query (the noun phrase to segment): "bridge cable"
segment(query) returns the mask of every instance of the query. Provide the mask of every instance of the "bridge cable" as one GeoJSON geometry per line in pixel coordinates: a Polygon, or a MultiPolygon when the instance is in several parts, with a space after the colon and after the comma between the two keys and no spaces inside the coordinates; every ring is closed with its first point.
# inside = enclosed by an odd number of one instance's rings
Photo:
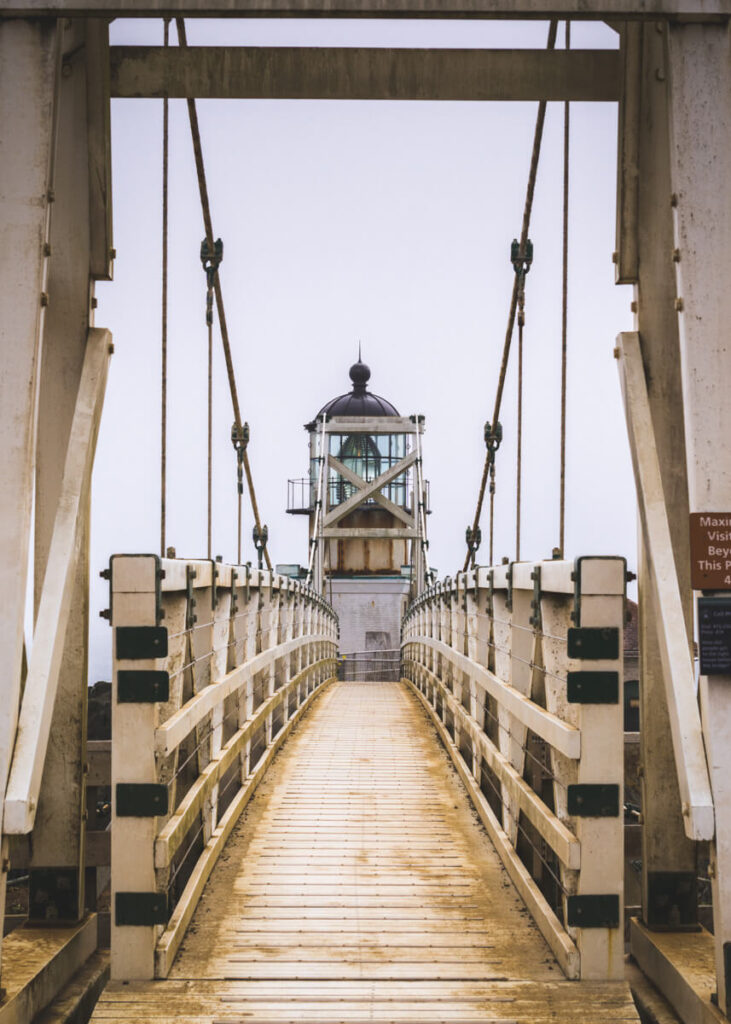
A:
{"type": "Polygon", "coordinates": [[[518,325],[518,364],[517,397],[517,432],[516,467],[516,561],[520,561],[521,533],[522,452],[523,404],[523,333],[525,322],[525,278],[532,264],[533,252],[532,242],[528,238],[523,248],[517,240],[513,241],[511,249],[511,260],[519,284],[517,321],[518,325]]]}
{"type": "MultiPolygon", "coordinates": [[[[167,478],[167,345],[168,291],[168,217],[169,211],[168,198],[169,158],[169,101],[166,95],[163,100],[163,156],[162,179],[162,266],[161,329],[161,498],[160,521],[160,557],[166,557],[166,500],[167,478]]],[[[164,18],[164,46],[169,47],[169,32],[170,18],[164,18]]]]}
{"type": "MultiPolygon", "coordinates": [[[[527,242],[545,119],[547,101],[541,100],[538,106],[525,202],[520,239],[520,248],[524,253],[527,242]]],[[[512,292],[497,389],[491,423],[495,429],[498,423],[517,309],[519,283],[517,274],[512,292]]],[[[473,534],[478,530],[491,462],[491,452],[489,446],[485,460],[472,529],[473,534]]],[[[558,24],[557,19],[552,19],[550,23],[547,44],[547,50],[555,49],[558,24]]],[[[472,552],[468,549],[463,568],[464,572],[468,569],[472,552]]]]}
{"type": "MultiPolygon", "coordinates": [[[[214,250],[212,222],[195,98],[187,98],[187,103],[206,238],[210,251],[214,250]]],[[[235,423],[238,431],[243,429],[224,306],[220,280],[216,272],[213,284],[226,365],[235,423]]],[[[261,523],[247,449],[243,455],[243,464],[257,532],[263,543],[263,554],[266,560],[267,568],[271,571],[272,565],[267,546],[268,533],[261,523]]],[[[180,47],[187,47],[187,39],[184,18],[175,18],[180,47]]]]}
{"type": "MultiPolygon", "coordinates": [[[[567,382],[567,325],[568,303],[568,250],[569,208],[570,108],[569,100],[564,102],[563,175],[563,208],[562,279],[562,325],[561,348],[561,417],[560,440],[560,481],[559,510],[559,549],[557,553],[562,558],[564,554],[565,538],[565,488],[566,466],[567,382]]],[[[570,33],[570,20],[565,22],[565,49],[570,49],[571,38],[570,33]]]]}

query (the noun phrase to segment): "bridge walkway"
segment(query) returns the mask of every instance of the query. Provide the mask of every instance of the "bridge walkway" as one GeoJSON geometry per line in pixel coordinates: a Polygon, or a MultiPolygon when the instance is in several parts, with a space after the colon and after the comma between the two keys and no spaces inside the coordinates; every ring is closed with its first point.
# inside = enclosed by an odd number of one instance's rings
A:
{"type": "Polygon", "coordinates": [[[223,852],[167,980],[109,984],[94,1012],[94,1024],[138,1022],[185,1024],[380,1022],[529,1024],[639,1021],[626,984],[567,981],[511,884],[422,708],[402,683],[333,683],[320,697],[268,772],[223,852]]]}

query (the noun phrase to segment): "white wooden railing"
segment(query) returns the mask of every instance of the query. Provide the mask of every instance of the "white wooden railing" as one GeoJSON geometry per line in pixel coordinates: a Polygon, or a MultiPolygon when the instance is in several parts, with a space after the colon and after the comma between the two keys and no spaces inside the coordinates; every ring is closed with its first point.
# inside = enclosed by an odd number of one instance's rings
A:
{"type": "Polygon", "coordinates": [[[280,745],[311,700],[336,675],[337,619],[329,605],[311,589],[273,573],[208,561],[163,560],[151,555],[119,555],[111,559],[111,621],[115,631],[112,732],[112,976],[120,980],[166,977],[204,886],[233,827],[280,745]]]}
{"type": "Polygon", "coordinates": [[[510,876],[568,978],[621,979],[624,967],[623,876],[623,703],[622,652],[626,568],[625,559],[593,557],[576,560],[513,564],[474,570],[430,587],[406,612],[402,638],[403,674],[431,715],[510,876]]]}

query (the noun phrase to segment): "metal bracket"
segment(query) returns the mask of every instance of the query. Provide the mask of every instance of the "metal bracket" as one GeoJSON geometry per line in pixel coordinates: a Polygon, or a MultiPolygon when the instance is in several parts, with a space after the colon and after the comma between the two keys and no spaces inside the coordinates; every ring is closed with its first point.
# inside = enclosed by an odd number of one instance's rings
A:
{"type": "Polygon", "coordinates": [[[568,671],[567,676],[567,699],[569,703],[615,705],[619,703],[619,673],[615,671],[568,671]]]}
{"type": "Polygon", "coordinates": [[[191,630],[197,621],[197,615],[195,614],[196,600],[194,593],[193,581],[196,579],[197,573],[196,569],[190,565],[186,565],[186,621],[185,623],[186,631],[191,630]]]}
{"type": "Polygon", "coordinates": [[[567,806],[568,814],[581,817],[619,817],[619,786],[615,784],[569,784],[568,789],[567,806]]]}
{"type": "Polygon", "coordinates": [[[533,598],[531,602],[532,613],[529,620],[531,625],[537,630],[542,629],[541,596],[541,574],[542,568],[540,565],[536,565],[530,574],[533,581],[533,598]]]}
{"type": "MultiPolygon", "coordinates": [[[[593,560],[594,556],[582,556],[575,559],[574,568],[571,574],[571,579],[574,583],[574,606],[570,616],[571,620],[577,628],[581,626],[581,591],[582,563],[586,560],[593,560]]],[[[621,560],[624,564],[624,572],[623,577],[626,581],[627,576],[626,567],[626,558],[617,555],[613,560],[621,560]]],[[[625,607],[626,605],[626,582],[625,584],[625,607]]]]}
{"type": "Polygon", "coordinates": [[[115,812],[117,817],[149,817],[162,816],[168,814],[168,785],[155,783],[117,783],[116,788],[116,805],[115,812]]]}
{"type": "Polygon", "coordinates": [[[619,928],[620,918],[619,896],[615,894],[600,895],[571,895],[567,897],[567,923],[569,927],[594,928],[619,928]]]}
{"type": "Polygon", "coordinates": [[[144,926],[165,925],[168,921],[168,910],[166,893],[133,892],[117,892],[115,896],[115,926],[144,926]]]}
{"type": "Polygon", "coordinates": [[[487,602],[486,612],[490,619],[494,619],[494,570],[491,568],[488,573],[488,579],[487,602]]]}
{"type": "Polygon", "coordinates": [[[169,700],[169,673],[165,671],[149,671],[119,670],[117,674],[117,703],[146,703],[165,702],[169,700]]]}
{"type": "Polygon", "coordinates": [[[615,627],[569,627],[568,632],[568,658],[591,660],[618,660],[620,655],[619,646],[619,629],[615,627]]]}
{"type": "Polygon", "coordinates": [[[513,567],[514,563],[510,561],[506,574],[506,582],[507,586],[506,593],[506,606],[507,610],[512,612],[513,608],[513,567]]]}
{"type": "Polygon", "coordinates": [[[168,653],[168,632],[165,627],[155,626],[118,626],[115,631],[116,641],[116,659],[121,660],[152,660],[166,657],[168,653]]]}
{"type": "Polygon", "coordinates": [[[250,598],[250,590],[251,568],[251,562],[247,562],[245,568],[246,568],[245,581],[245,599],[248,605],[250,598]]]}
{"type": "Polygon", "coordinates": [[[212,566],[211,577],[211,604],[212,610],[216,609],[218,605],[218,579],[219,577],[218,560],[213,558],[211,561],[212,566]]]}
{"type": "Polygon", "coordinates": [[[235,617],[238,611],[237,583],[238,579],[238,574],[236,570],[232,568],[231,575],[231,593],[230,614],[232,618],[235,617]]]}

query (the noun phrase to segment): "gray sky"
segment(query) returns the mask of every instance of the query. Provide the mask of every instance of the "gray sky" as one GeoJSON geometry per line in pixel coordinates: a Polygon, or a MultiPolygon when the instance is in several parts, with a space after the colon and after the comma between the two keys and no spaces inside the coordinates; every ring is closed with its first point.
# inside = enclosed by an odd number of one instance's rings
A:
{"type": "MultiPolygon", "coordinates": [[[[536,104],[199,100],[198,104],[215,231],[225,242],[221,277],[244,418],[251,424],[250,458],[274,562],[306,562],[306,520],[285,515],[287,479],[307,472],[307,437],[302,427],[329,398],[349,389],[348,370],[361,339],[373,390],[392,401],[402,414],[425,414],[424,472],[431,482],[430,557],[442,574],[455,572],[464,557],[464,528],[472,520],[484,455],[483,426],[491,414],[513,276],[509,244],[520,228],[536,104]]],[[[96,613],[107,605],[106,585],[95,577],[112,553],[159,550],[161,151],[162,101],[116,100],[113,104],[115,282],[98,286],[97,324],[112,329],[115,347],[94,473],[90,681],[111,676],[111,635],[96,613]]],[[[573,104],[571,169],[567,554],[624,554],[634,568],[636,545],[634,491],[613,347],[617,332],[632,329],[630,289],[613,285],[617,110],[614,104],[573,104]]],[[[171,100],[168,539],[181,557],[206,555],[206,372],[205,281],[198,257],[203,231],[185,102],[171,100]]],[[[560,387],[562,104],[549,104],[531,231],[536,257],[527,280],[522,558],[547,558],[558,541],[559,391],[560,387]]],[[[188,21],[189,42],[195,44],[543,47],[548,27],[544,22],[188,21]]],[[[214,372],[214,552],[236,560],[235,458],[229,437],[232,415],[217,329],[214,372]]],[[[514,555],[516,377],[512,363],[503,406],[504,443],[497,462],[496,557],[514,555]]],[[[161,42],[160,23],[120,20],[111,25],[114,43],[161,42]]],[[[586,23],[571,27],[574,47],[615,47],[617,36],[605,25],[586,23]]],[[[254,557],[249,506],[245,512],[245,559],[254,557]]],[[[487,515],[479,561],[487,561],[487,515]]]]}

